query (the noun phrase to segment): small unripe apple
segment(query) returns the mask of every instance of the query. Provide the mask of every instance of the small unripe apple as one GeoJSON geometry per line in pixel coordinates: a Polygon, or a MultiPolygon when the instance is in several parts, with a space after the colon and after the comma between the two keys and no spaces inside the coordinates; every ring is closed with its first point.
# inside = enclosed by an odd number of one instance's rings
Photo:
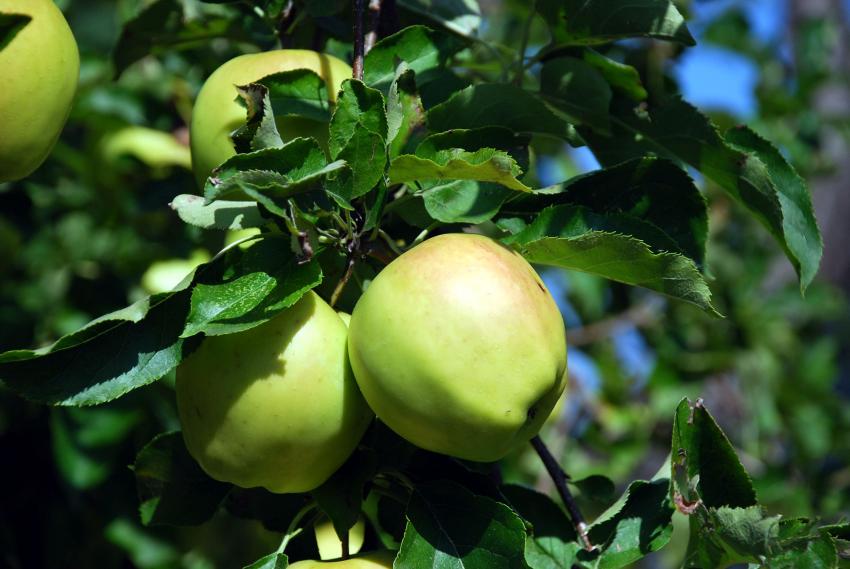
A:
{"type": "MultiPolygon", "coordinates": [[[[320,558],[324,560],[339,559],[343,554],[342,543],[330,519],[325,518],[314,525],[314,531],[320,558]]],[[[350,530],[348,535],[349,543],[349,555],[357,554],[363,546],[365,539],[365,523],[362,516],[350,530]]]]}
{"type": "MultiPolygon", "coordinates": [[[[241,55],[222,64],[206,81],[198,95],[193,111],[190,133],[190,140],[193,168],[199,187],[203,187],[205,181],[213,169],[235,154],[235,148],[230,134],[246,122],[246,109],[238,103],[238,95],[235,87],[257,81],[271,74],[299,69],[308,69],[313,71],[325,81],[330,103],[334,102],[342,81],[351,77],[352,70],[346,63],[332,56],[308,50],[274,50],[260,53],[241,55]]],[[[276,117],[277,128],[285,141],[300,136],[312,136],[324,143],[327,138],[328,125],[305,117],[292,116],[276,117]]]]}
{"type": "Polygon", "coordinates": [[[42,164],[55,144],[68,117],[77,85],[79,72],[79,56],[76,41],[62,13],[51,0],[0,0],[0,13],[29,15],[31,19],[0,52],[0,182],[16,180],[26,177],[42,164]]]}
{"type": "Polygon", "coordinates": [[[176,388],[178,409],[186,445],[190,453],[211,477],[247,488],[260,486],[277,493],[293,493],[313,490],[327,480],[352,453],[366,429],[373,415],[363,399],[351,374],[346,353],[347,327],[332,308],[313,292],[309,292],[301,300],[266,323],[244,332],[206,338],[198,349],[177,370],[176,388]]]}
{"type": "Polygon", "coordinates": [[[563,321],[555,302],[536,272],[518,253],[484,236],[452,233],[432,238],[395,259],[374,279],[354,308],[349,329],[349,354],[355,376],[365,398],[380,419],[400,435],[421,448],[465,459],[485,462],[498,460],[537,433],[565,388],[566,377],[566,341],[563,321]]]}
{"type": "Polygon", "coordinates": [[[378,551],[349,558],[345,560],[327,561],[306,560],[297,562],[289,565],[290,569],[392,569],[396,553],[391,551],[378,551]]]}

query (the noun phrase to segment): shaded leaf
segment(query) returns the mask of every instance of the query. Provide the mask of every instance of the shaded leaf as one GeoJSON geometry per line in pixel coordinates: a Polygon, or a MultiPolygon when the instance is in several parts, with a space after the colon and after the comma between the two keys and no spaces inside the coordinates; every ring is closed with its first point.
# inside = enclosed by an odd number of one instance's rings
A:
{"type": "Polygon", "coordinates": [[[247,120],[246,124],[237,129],[231,136],[237,153],[244,153],[269,148],[279,148],[283,146],[283,142],[276,125],[274,112],[268,94],[268,89],[262,85],[254,83],[249,85],[236,87],[237,92],[247,109],[247,120]]]}
{"type": "MultiPolygon", "coordinates": [[[[783,174],[773,175],[757,153],[742,151],[726,143],[709,120],[692,106],[678,98],[671,98],[659,105],[646,110],[615,104],[614,137],[606,138],[588,131],[581,132],[603,165],[613,165],[644,154],[653,153],[687,163],[709,177],[760,220],[782,246],[801,278],[801,287],[805,287],[817,268],[820,257],[820,236],[816,225],[810,224],[798,225],[786,224],[783,211],[783,204],[788,208],[796,208],[796,220],[805,221],[809,214],[802,214],[799,188],[795,179],[783,174]],[[775,183],[790,185],[780,191],[775,183]]],[[[759,153],[776,160],[776,156],[760,142],[749,140],[760,147],[759,153]]]]}
{"type": "Polygon", "coordinates": [[[288,558],[285,554],[276,552],[265,556],[250,564],[244,567],[244,569],[285,569],[289,567],[288,558]]]}
{"type": "Polygon", "coordinates": [[[481,11],[477,0],[398,0],[398,5],[432,21],[450,31],[463,36],[474,36],[481,23],[481,11]]]}
{"type": "Polygon", "coordinates": [[[196,343],[179,337],[189,310],[190,292],[184,288],[175,292],[162,294],[146,298],[122,310],[100,317],[82,329],[63,337],[51,346],[37,350],[13,350],[0,355],[0,377],[5,385],[27,399],[47,404],[80,406],[104,403],[157,380],[175,368],[196,343]]]}
{"type": "Polygon", "coordinates": [[[593,45],[606,43],[620,39],[635,37],[649,37],[676,42],[686,45],[692,45],[696,43],[687,28],[683,17],[671,0],[538,0],[538,10],[549,25],[556,43],[566,45],[593,45]]]}
{"type": "Polygon", "coordinates": [[[180,431],[158,435],[139,452],[133,467],[141,502],[140,511],[142,522],[146,525],[166,524],[173,525],[197,525],[210,520],[232,485],[214,480],[204,473],[187,451],[180,431]]]}
{"type": "Polygon", "coordinates": [[[502,205],[514,192],[501,185],[471,180],[458,180],[450,182],[438,184],[422,192],[422,197],[425,209],[432,219],[445,223],[481,223],[490,219],[497,214],[502,205]]]}
{"type": "Polygon", "coordinates": [[[455,36],[432,30],[424,26],[414,25],[406,28],[377,42],[364,59],[364,80],[366,84],[387,94],[391,84],[397,76],[398,61],[405,63],[408,68],[416,74],[416,83],[422,86],[440,77],[435,71],[444,67],[448,59],[464,47],[464,43],[455,36]]]}
{"type": "Polygon", "coordinates": [[[31,20],[31,16],[25,14],[7,13],[0,13],[0,50],[6,47],[14,38],[31,20]]]}
{"type": "Polygon", "coordinates": [[[408,522],[396,564],[400,567],[439,567],[443,569],[524,569],[528,567],[524,558],[526,535],[525,527],[521,519],[507,506],[489,498],[475,495],[454,482],[434,482],[416,485],[407,512],[408,522]]]}
{"type": "Polygon", "coordinates": [[[597,69],[581,60],[573,57],[562,57],[545,61],[541,71],[541,93],[546,96],[549,103],[563,113],[570,122],[583,124],[601,132],[608,132],[609,126],[608,111],[612,95],[610,86],[601,73],[597,69]]]}
{"type": "Polygon", "coordinates": [[[565,138],[568,134],[568,123],[554,113],[539,96],[519,87],[508,84],[477,84],[455,93],[446,101],[430,109],[427,114],[427,122],[432,132],[440,132],[456,129],[471,129],[494,126],[506,128],[516,133],[540,133],[565,138]]]}
{"type": "Polygon", "coordinates": [[[257,82],[268,88],[268,94],[274,116],[299,116],[322,122],[328,122],[331,117],[331,107],[328,90],[325,81],[314,71],[307,69],[297,69],[274,74],[262,78],[257,82]]]}

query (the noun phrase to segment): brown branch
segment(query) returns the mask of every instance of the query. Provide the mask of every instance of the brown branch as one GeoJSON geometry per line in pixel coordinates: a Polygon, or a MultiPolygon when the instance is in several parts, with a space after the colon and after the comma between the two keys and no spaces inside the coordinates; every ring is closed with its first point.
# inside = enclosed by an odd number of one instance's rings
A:
{"type": "Polygon", "coordinates": [[[610,337],[622,329],[633,326],[640,328],[653,324],[659,317],[659,307],[657,302],[650,301],[637,304],[617,315],[580,327],[567,330],[567,344],[574,346],[579,346],[591,344],[610,337]]]}
{"type": "Polygon", "coordinates": [[[564,504],[579,537],[586,551],[593,551],[594,547],[591,542],[588,535],[588,527],[581,512],[572,495],[567,484],[569,478],[539,436],[535,436],[530,442],[540,458],[553,481],[564,504]]]}
{"type": "Polygon", "coordinates": [[[355,0],[354,5],[354,43],[353,78],[359,80],[363,81],[363,67],[365,51],[365,42],[363,22],[364,10],[364,4],[365,0],[355,0]]]}
{"type": "Polygon", "coordinates": [[[277,24],[276,33],[282,48],[287,48],[291,46],[292,40],[288,33],[290,28],[296,19],[297,11],[293,0],[289,0],[281,12],[280,17],[277,24]]]}
{"type": "Polygon", "coordinates": [[[369,3],[368,8],[370,16],[369,29],[365,36],[364,43],[364,53],[367,54],[374,46],[377,40],[379,23],[382,7],[382,0],[370,0],[369,3]]]}

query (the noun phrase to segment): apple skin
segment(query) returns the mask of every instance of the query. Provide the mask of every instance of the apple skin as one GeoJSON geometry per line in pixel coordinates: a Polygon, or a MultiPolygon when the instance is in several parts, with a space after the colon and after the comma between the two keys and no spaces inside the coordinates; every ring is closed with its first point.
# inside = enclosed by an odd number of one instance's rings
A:
{"type": "Polygon", "coordinates": [[[206,338],[195,352],[178,367],[176,382],[177,404],[185,442],[190,453],[212,478],[247,488],[262,486],[275,493],[295,493],[313,490],[327,480],[352,453],[374,416],[364,401],[351,374],[346,353],[347,327],[332,308],[313,292],[308,292],[303,298],[268,322],[245,332],[206,338]]]}
{"type": "MultiPolygon", "coordinates": [[[[323,560],[330,560],[342,557],[342,543],[337,534],[332,522],[329,518],[324,518],[313,526],[315,536],[320,558],[323,560]]],[[[365,522],[361,516],[349,532],[349,555],[357,554],[361,549],[365,540],[365,522]]]]}
{"type": "Polygon", "coordinates": [[[354,308],[349,329],[349,355],[357,382],[376,415],[398,434],[421,448],[473,461],[486,462],[498,460],[537,433],[565,389],[567,355],[564,323],[554,300],[532,267],[517,253],[482,235],[450,234],[431,238],[391,262],[372,282],[354,308]]]}
{"type": "Polygon", "coordinates": [[[353,557],[346,560],[326,561],[304,560],[289,565],[289,569],[392,569],[394,560],[396,556],[396,552],[388,551],[377,551],[362,555],[353,557]]]}
{"type": "MultiPolygon", "coordinates": [[[[246,109],[237,102],[238,96],[235,86],[245,85],[275,73],[307,68],[317,73],[326,82],[330,103],[335,102],[341,83],[352,75],[352,70],[346,63],[332,56],[308,50],[274,50],[267,52],[237,56],[221,65],[206,81],[199,93],[194,106],[190,131],[190,140],[193,168],[198,185],[202,188],[211,171],[236,153],[230,134],[246,122],[246,109]]],[[[328,138],[327,124],[302,117],[276,117],[278,130],[285,141],[300,136],[314,136],[323,144],[328,138]]]]}
{"type": "Polygon", "coordinates": [[[0,53],[0,73],[2,80],[0,91],[0,183],[20,179],[29,175],[43,163],[58,139],[68,117],[77,86],[79,73],[79,54],[75,39],[62,13],[51,0],[0,0],[0,11],[5,13],[26,14],[32,18],[0,53]]]}

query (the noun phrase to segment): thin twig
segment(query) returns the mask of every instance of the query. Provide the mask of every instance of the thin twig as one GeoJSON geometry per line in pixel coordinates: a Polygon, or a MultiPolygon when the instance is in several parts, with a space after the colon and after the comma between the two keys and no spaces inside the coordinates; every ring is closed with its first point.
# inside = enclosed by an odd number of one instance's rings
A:
{"type": "Polygon", "coordinates": [[[648,326],[657,321],[660,315],[661,305],[653,298],[648,301],[637,304],[617,315],[580,327],[567,329],[567,341],[569,345],[576,346],[587,345],[611,337],[624,328],[634,327],[641,328],[648,326]]]}
{"type": "Polygon", "coordinates": [[[281,12],[277,25],[276,32],[282,48],[290,47],[291,41],[291,37],[289,37],[290,28],[295,20],[297,11],[295,5],[294,0],[289,0],[281,12]]]}
{"type": "Polygon", "coordinates": [[[569,514],[575,528],[584,546],[587,551],[593,551],[594,547],[590,541],[588,534],[588,527],[568,487],[567,482],[569,478],[548,449],[539,436],[535,436],[530,442],[540,458],[553,481],[564,504],[569,514]]]}
{"type": "Polygon", "coordinates": [[[364,43],[364,55],[368,54],[377,41],[379,23],[382,7],[382,0],[370,0],[369,3],[368,8],[370,16],[369,29],[365,36],[364,43]]]}
{"type": "Polygon", "coordinates": [[[346,269],[336,286],[332,294],[330,301],[330,306],[334,308],[352,275],[356,263],[355,256],[355,251],[351,250],[348,255],[347,260],[346,269]]]}
{"type": "Polygon", "coordinates": [[[363,20],[365,5],[364,7],[365,0],[355,0],[354,5],[354,57],[352,69],[353,69],[353,78],[362,81],[363,77],[363,67],[365,51],[365,42],[363,20]]]}

